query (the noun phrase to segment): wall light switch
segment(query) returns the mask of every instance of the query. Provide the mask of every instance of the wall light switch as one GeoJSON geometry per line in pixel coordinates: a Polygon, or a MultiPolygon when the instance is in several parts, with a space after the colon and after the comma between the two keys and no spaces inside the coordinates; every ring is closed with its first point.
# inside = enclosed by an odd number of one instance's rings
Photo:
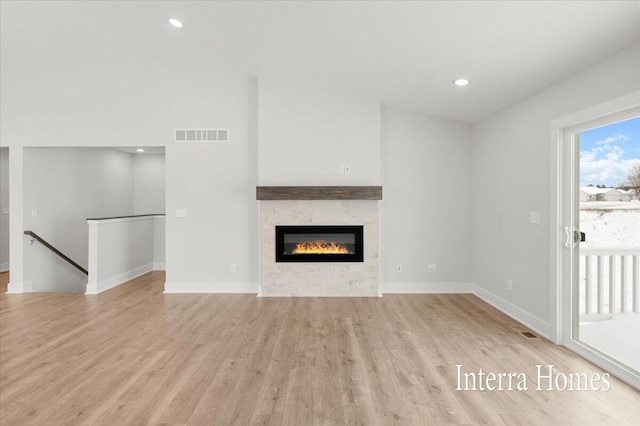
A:
{"type": "Polygon", "coordinates": [[[38,212],[36,208],[32,208],[31,211],[31,217],[35,218],[36,217],[38,216],[38,212]]]}
{"type": "Polygon", "coordinates": [[[540,224],[540,212],[535,211],[531,211],[530,214],[530,223],[533,224],[540,224]]]}
{"type": "Polygon", "coordinates": [[[351,167],[350,165],[346,165],[345,164],[344,169],[345,174],[350,174],[351,172],[351,167]]]}
{"type": "Polygon", "coordinates": [[[428,264],[427,268],[427,272],[430,273],[437,273],[437,265],[433,264],[428,264]]]}
{"type": "Polygon", "coordinates": [[[188,217],[188,213],[187,209],[176,209],[175,216],[178,217],[185,218],[183,217],[188,217]]]}

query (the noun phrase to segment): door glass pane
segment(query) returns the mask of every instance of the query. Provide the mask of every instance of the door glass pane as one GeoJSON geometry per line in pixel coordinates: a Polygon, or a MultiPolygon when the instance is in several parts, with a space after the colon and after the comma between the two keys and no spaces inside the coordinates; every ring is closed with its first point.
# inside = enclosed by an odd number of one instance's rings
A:
{"type": "Polygon", "coordinates": [[[579,208],[578,217],[579,231],[585,234],[585,241],[579,243],[577,297],[578,323],[576,339],[607,357],[636,371],[640,370],[640,200],[640,116],[579,133],[579,208]]]}

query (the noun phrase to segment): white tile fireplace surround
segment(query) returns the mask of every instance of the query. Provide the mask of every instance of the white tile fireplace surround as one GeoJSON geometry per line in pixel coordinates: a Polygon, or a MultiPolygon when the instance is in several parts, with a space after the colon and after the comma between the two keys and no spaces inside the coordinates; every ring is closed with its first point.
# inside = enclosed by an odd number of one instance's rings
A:
{"type": "Polygon", "coordinates": [[[304,297],[379,297],[379,289],[378,200],[347,199],[315,200],[299,199],[286,200],[280,199],[261,199],[259,194],[260,204],[260,294],[264,297],[278,296],[283,297],[295,296],[304,297]],[[347,263],[320,262],[316,263],[277,263],[275,257],[275,225],[359,225],[363,226],[364,247],[363,262],[347,263]]]}

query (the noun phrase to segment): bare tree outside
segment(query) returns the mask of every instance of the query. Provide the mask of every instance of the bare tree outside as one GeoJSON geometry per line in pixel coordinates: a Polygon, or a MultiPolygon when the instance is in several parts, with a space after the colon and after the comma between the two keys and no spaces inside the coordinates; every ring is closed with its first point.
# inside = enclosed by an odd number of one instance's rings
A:
{"type": "Polygon", "coordinates": [[[630,173],[627,178],[627,185],[628,189],[633,189],[635,193],[636,198],[640,200],[640,163],[634,166],[630,171],[630,173]]]}

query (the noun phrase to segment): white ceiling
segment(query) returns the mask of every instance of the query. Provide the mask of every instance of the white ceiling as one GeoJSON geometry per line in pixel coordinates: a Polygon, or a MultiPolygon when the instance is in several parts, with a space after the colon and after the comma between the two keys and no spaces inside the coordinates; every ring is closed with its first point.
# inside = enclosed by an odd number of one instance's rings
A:
{"type": "Polygon", "coordinates": [[[640,40],[640,1],[377,1],[270,2],[158,1],[10,1],[2,1],[0,13],[0,74],[2,85],[63,73],[127,66],[134,72],[151,69],[172,74],[189,73],[195,68],[204,73],[226,73],[273,78],[381,101],[387,105],[468,122],[477,121],[640,40]],[[472,84],[463,89],[452,86],[451,80],[462,76],[469,78],[472,84]],[[167,23],[169,16],[183,20],[185,27],[179,31],[167,23]]]}

